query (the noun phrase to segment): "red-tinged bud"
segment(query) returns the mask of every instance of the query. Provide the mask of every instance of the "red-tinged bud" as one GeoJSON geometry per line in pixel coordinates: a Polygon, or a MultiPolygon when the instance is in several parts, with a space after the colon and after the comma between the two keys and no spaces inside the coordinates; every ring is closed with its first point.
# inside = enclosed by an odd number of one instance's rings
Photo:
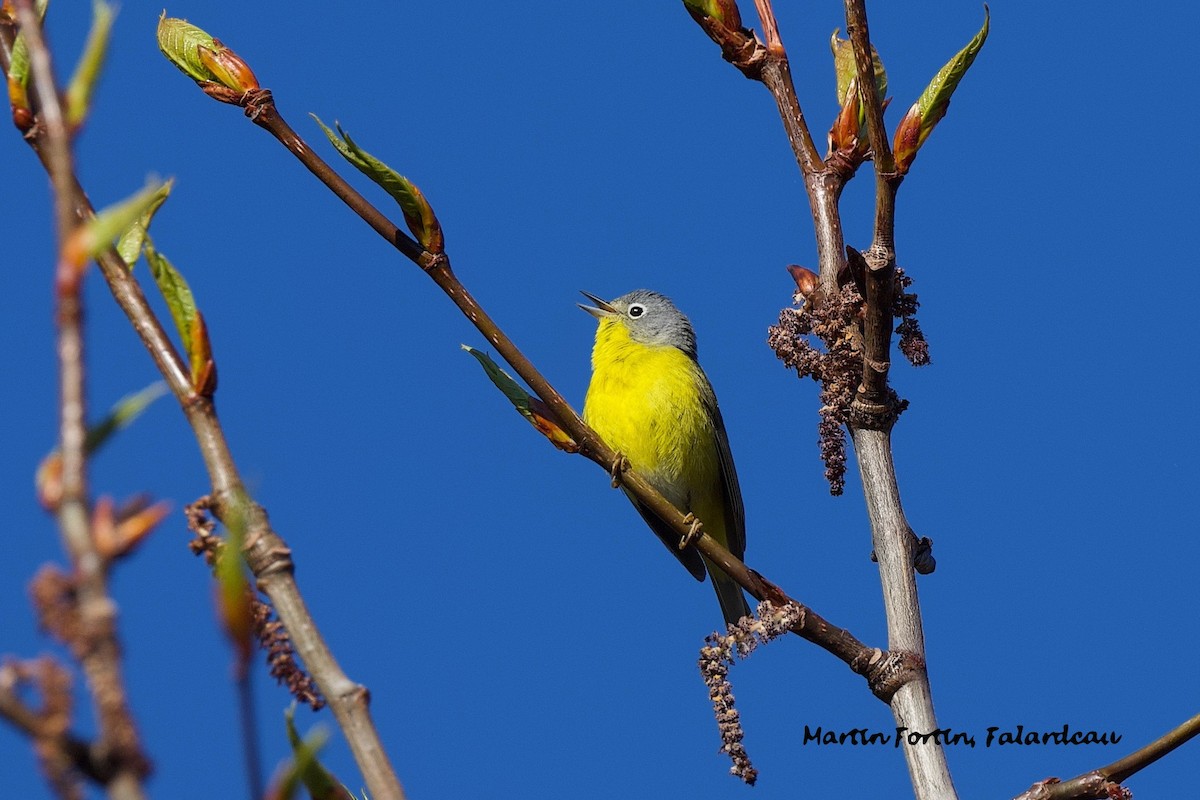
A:
{"type": "Polygon", "coordinates": [[[742,25],[739,8],[734,0],[683,0],[687,10],[698,22],[704,18],[711,18],[729,30],[738,31],[742,29],[742,25]]]}
{"type": "Polygon", "coordinates": [[[203,315],[197,311],[192,324],[189,339],[186,346],[194,389],[202,396],[213,397],[217,387],[217,372],[205,321],[203,315]]]}
{"type": "Polygon", "coordinates": [[[61,501],[63,493],[62,477],[63,467],[61,455],[58,451],[54,451],[45,457],[37,469],[35,476],[35,484],[38,500],[45,510],[51,512],[56,511],[61,501]]]}
{"type": "Polygon", "coordinates": [[[199,60],[217,77],[217,82],[228,88],[244,92],[260,88],[258,81],[247,63],[233,51],[225,46],[217,39],[212,40],[217,49],[210,49],[201,45],[198,49],[199,60]]]}
{"type": "Polygon", "coordinates": [[[113,499],[108,496],[102,496],[97,501],[92,511],[91,532],[93,542],[99,554],[106,560],[110,560],[117,549],[117,538],[113,499]]]}
{"type": "Polygon", "coordinates": [[[803,297],[807,299],[816,291],[819,279],[817,274],[806,268],[796,265],[790,265],[786,268],[793,278],[796,284],[798,293],[803,297]]]}
{"type": "Polygon", "coordinates": [[[17,129],[23,133],[28,132],[34,125],[34,116],[30,108],[26,88],[22,82],[10,74],[7,78],[8,93],[14,124],[17,129]]]}
{"type": "Polygon", "coordinates": [[[842,107],[829,134],[829,146],[830,152],[850,153],[856,150],[859,144],[859,135],[861,130],[860,115],[860,98],[856,88],[857,83],[856,79],[852,79],[846,101],[842,107]]]}
{"type": "Polygon", "coordinates": [[[920,146],[922,130],[921,117],[917,104],[914,104],[900,121],[895,130],[893,145],[893,152],[896,164],[896,169],[899,174],[905,174],[911,165],[920,146]]]}
{"type": "Polygon", "coordinates": [[[130,555],[162,521],[170,511],[170,504],[165,501],[141,508],[130,514],[122,514],[113,531],[111,546],[106,549],[97,539],[98,548],[106,558],[114,559],[130,555]]]}
{"type": "Polygon", "coordinates": [[[203,30],[181,19],[169,18],[164,15],[159,20],[157,35],[160,51],[178,68],[198,83],[208,94],[224,102],[236,103],[246,93],[261,88],[251,69],[237,54],[203,30]]]}
{"type": "Polygon", "coordinates": [[[568,453],[576,453],[580,450],[578,445],[569,434],[560,427],[553,419],[553,415],[546,404],[537,397],[528,396],[529,410],[528,418],[537,430],[547,437],[556,448],[568,453]]]}

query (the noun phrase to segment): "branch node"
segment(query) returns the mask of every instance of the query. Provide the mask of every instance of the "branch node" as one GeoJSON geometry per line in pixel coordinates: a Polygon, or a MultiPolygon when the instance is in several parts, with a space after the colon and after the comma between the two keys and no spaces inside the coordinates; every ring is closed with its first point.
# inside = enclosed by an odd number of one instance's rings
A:
{"type": "Polygon", "coordinates": [[[870,689],[879,699],[890,704],[892,697],[905,684],[922,678],[925,673],[925,662],[916,653],[887,651],[882,658],[864,665],[865,669],[862,673],[867,680],[870,689]]]}

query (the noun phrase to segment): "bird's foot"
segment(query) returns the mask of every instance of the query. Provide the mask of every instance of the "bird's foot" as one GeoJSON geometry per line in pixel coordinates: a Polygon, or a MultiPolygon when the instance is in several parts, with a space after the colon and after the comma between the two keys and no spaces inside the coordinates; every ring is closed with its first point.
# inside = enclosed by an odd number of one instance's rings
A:
{"type": "Polygon", "coordinates": [[[632,468],[631,462],[622,454],[618,452],[615,457],[610,467],[611,485],[614,489],[619,488],[622,482],[621,477],[622,473],[632,468]]]}
{"type": "Polygon", "coordinates": [[[682,550],[691,545],[704,533],[702,523],[693,513],[689,512],[684,518],[684,522],[689,525],[689,531],[681,537],[677,548],[682,550]]]}

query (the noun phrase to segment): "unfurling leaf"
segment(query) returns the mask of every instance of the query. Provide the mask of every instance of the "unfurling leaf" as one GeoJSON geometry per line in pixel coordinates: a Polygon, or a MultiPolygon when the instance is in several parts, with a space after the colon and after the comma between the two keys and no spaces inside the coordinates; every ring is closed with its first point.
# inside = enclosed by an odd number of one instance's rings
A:
{"type": "Polygon", "coordinates": [[[496,365],[494,361],[484,353],[467,345],[460,345],[463,349],[475,357],[479,362],[487,375],[519,412],[524,417],[559,449],[571,453],[578,453],[578,445],[553,419],[553,414],[542,400],[531,395],[510,376],[496,365]]]}
{"type": "MultiPolygon", "coordinates": [[[[839,32],[836,28],[829,40],[834,59],[837,98],[840,106],[840,111],[829,133],[830,152],[856,153],[864,157],[867,150],[866,109],[859,92],[856,62],[852,42],[838,37],[839,32]]],[[[875,91],[880,103],[886,106],[887,78],[886,71],[873,45],[871,51],[874,70],[875,91]]]]}
{"type": "MultiPolygon", "coordinates": [[[[105,418],[98,423],[88,427],[84,444],[85,454],[90,456],[99,450],[115,433],[131,424],[153,401],[167,393],[166,385],[161,380],[139,391],[121,398],[113,407],[105,418]]],[[[55,449],[42,460],[35,474],[35,486],[40,504],[48,511],[56,510],[62,496],[62,458],[59,450],[55,449]]]]}
{"type": "MultiPolygon", "coordinates": [[[[14,124],[22,132],[30,131],[35,121],[29,102],[27,91],[30,67],[28,45],[24,36],[18,32],[12,46],[9,70],[7,76],[7,86],[14,124]]],[[[44,19],[49,0],[38,0],[34,5],[39,20],[44,19]]],[[[5,2],[4,8],[10,19],[15,19],[15,12],[10,2],[5,2]]]]}
{"type": "Polygon", "coordinates": [[[217,84],[235,94],[225,97],[216,94],[212,95],[227,102],[234,102],[234,96],[259,88],[258,80],[248,65],[233,51],[217,39],[198,27],[178,18],[168,18],[164,12],[160,18],[157,30],[157,37],[160,50],[169,61],[203,87],[207,84],[217,84]]]}
{"type": "MultiPolygon", "coordinates": [[[[14,81],[22,87],[27,87],[30,71],[28,44],[24,36],[18,32],[13,44],[10,59],[10,65],[8,73],[10,81],[14,81]]],[[[39,20],[44,20],[49,0],[38,0],[35,4],[35,11],[39,20]]],[[[15,12],[10,15],[15,20],[15,12]]]]}
{"type": "Polygon", "coordinates": [[[85,263],[111,247],[113,240],[122,235],[141,217],[150,209],[161,205],[164,191],[169,191],[162,182],[151,182],[146,188],[128,199],[105,208],[74,230],[63,245],[62,261],[81,270],[85,263]]]}
{"type": "Polygon", "coordinates": [[[173,179],[167,181],[160,186],[151,203],[141,215],[121,234],[116,246],[118,253],[127,266],[132,269],[140,255],[152,218],[168,197],[173,186],[173,179]]]}
{"type": "Polygon", "coordinates": [[[72,125],[80,125],[87,115],[93,90],[100,74],[107,50],[115,9],[101,0],[93,0],[93,23],[80,61],[66,91],[66,114],[68,123],[72,125]]]}
{"type": "Polygon", "coordinates": [[[323,731],[318,729],[312,732],[307,739],[302,739],[294,725],[294,704],[285,713],[287,735],[293,752],[292,770],[306,788],[312,800],[355,800],[354,795],[341,784],[319,761],[317,754],[327,738],[323,731]]]}
{"type": "Polygon", "coordinates": [[[85,441],[85,452],[89,455],[94,454],[115,433],[131,424],[153,402],[167,393],[167,388],[164,382],[158,381],[135,393],[128,394],[117,401],[104,419],[88,428],[85,441]]]}
{"type": "Polygon", "coordinates": [[[906,173],[920,148],[938,122],[945,116],[952,94],[972,64],[987,38],[990,22],[990,12],[985,4],[985,20],[980,30],[971,41],[950,60],[935,76],[918,99],[905,115],[896,129],[893,148],[898,172],[906,173]]]}
{"type": "Polygon", "coordinates": [[[165,502],[150,505],[145,498],[140,498],[134,503],[132,508],[114,512],[112,499],[103,495],[97,502],[92,514],[92,534],[98,553],[105,559],[109,561],[129,555],[157,526],[169,514],[170,504],[165,502]]]}
{"type": "Polygon", "coordinates": [[[316,115],[312,115],[331,143],[346,160],[387,192],[400,206],[408,228],[424,249],[431,253],[438,254],[445,252],[444,239],[440,224],[431,206],[417,187],[409,180],[358,146],[336,122],[337,133],[328,128],[316,115]]]}
{"type": "MultiPolygon", "coordinates": [[[[852,41],[839,38],[840,29],[835,29],[829,40],[834,59],[837,99],[840,106],[845,106],[850,95],[851,83],[857,81],[857,70],[852,41]]],[[[880,103],[885,99],[888,83],[886,72],[877,51],[872,44],[872,56],[875,79],[875,87],[880,103]]]]}
{"type": "Polygon", "coordinates": [[[152,274],[169,308],[188,358],[193,389],[203,396],[212,396],[216,388],[216,369],[205,322],[195,303],[193,295],[186,281],[170,262],[147,241],[143,248],[152,274]]]}
{"type": "Polygon", "coordinates": [[[715,19],[727,28],[736,31],[742,29],[742,23],[739,10],[735,0],[683,0],[686,7],[694,16],[709,17],[715,19]]]}

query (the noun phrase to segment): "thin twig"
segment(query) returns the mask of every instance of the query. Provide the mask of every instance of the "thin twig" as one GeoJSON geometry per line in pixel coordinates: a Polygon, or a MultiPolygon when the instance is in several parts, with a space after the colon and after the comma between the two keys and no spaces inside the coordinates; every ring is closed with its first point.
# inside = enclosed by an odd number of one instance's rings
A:
{"type": "MultiPolygon", "coordinates": [[[[453,273],[447,255],[429,253],[364,198],[316,154],[282,117],[269,91],[264,91],[247,98],[247,116],[274,136],[319,179],[386,240],[427,273],[543,401],[548,405],[559,423],[579,446],[581,454],[609,471],[619,456],[583,420],[482,308],[453,273]]],[[[894,692],[894,686],[877,673],[888,661],[880,650],[867,647],[841,627],[834,626],[752,570],[708,534],[690,537],[692,522],[634,471],[621,471],[619,483],[693,545],[757,599],[770,600],[777,605],[792,604],[805,611],[793,632],[826,649],[864,676],[875,692],[894,692]]]]}
{"type": "Polygon", "coordinates": [[[1119,787],[1130,777],[1200,734],[1200,715],[1199,713],[1157,739],[1114,762],[1066,781],[1049,780],[1038,782],[1013,800],[1108,800],[1128,793],[1119,787]]]}
{"type": "Polygon", "coordinates": [[[261,756],[258,738],[258,729],[253,690],[253,671],[247,668],[239,670],[236,681],[239,706],[239,714],[246,774],[250,800],[257,800],[266,796],[262,776],[261,756]]]}
{"type": "Polygon", "coordinates": [[[770,0],[754,0],[757,12],[761,22],[766,46],[770,53],[785,54],[773,8],[770,0]]]}
{"type": "Polygon", "coordinates": [[[847,31],[855,53],[857,80],[859,95],[865,111],[868,134],[874,160],[876,181],[874,230],[872,244],[862,255],[868,268],[866,321],[864,327],[864,344],[865,354],[860,398],[881,421],[880,425],[890,425],[892,412],[887,384],[893,323],[892,298],[896,262],[894,245],[895,199],[902,176],[898,175],[887,139],[881,102],[875,90],[874,66],[864,0],[845,0],[847,31]]]}

